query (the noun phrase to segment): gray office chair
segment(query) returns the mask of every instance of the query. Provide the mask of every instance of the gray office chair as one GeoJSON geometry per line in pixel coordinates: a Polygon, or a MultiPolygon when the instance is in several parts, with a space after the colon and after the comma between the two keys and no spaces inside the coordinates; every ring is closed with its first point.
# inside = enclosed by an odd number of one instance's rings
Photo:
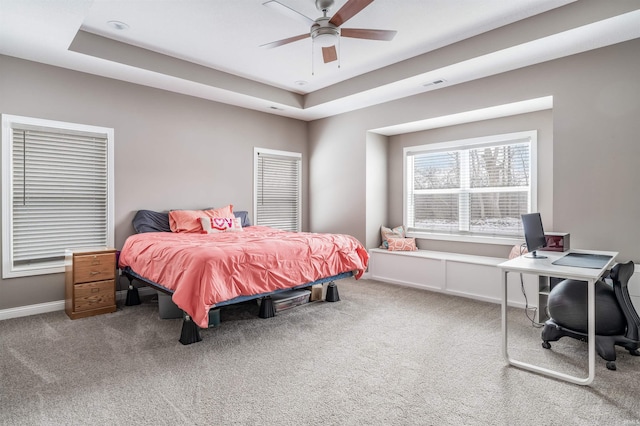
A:
{"type": "MultiPolygon", "coordinates": [[[[596,350],[600,357],[607,361],[606,367],[611,370],[616,370],[616,344],[628,350],[631,355],[640,356],[640,319],[631,301],[628,290],[628,282],[634,271],[634,262],[629,262],[622,264],[616,264],[612,269],[609,275],[613,283],[612,287],[602,281],[596,282],[595,292],[596,320],[596,333],[595,340],[596,350]]],[[[556,285],[549,294],[548,303],[549,312],[551,319],[547,320],[542,331],[542,346],[547,349],[551,348],[550,341],[556,341],[565,336],[570,337],[587,342],[587,282],[567,279],[556,285]]]]}

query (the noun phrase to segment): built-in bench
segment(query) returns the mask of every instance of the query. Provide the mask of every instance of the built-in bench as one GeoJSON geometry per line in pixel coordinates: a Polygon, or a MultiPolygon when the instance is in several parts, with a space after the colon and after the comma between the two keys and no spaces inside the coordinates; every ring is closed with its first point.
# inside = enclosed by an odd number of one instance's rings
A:
{"type": "MultiPolygon", "coordinates": [[[[391,251],[383,249],[369,249],[370,259],[367,277],[385,282],[435,291],[501,304],[501,280],[500,269],[496,266],[508,259],[501,258],[424,250],[412,251],[391,251]]],[[[546,304],[546,296],[539,287],[538,276],[523,274],[523,280],[529,307],[535,307],[546,304]]],[[[509,305],[525,308],[525,298],[521,290],[520,274],[511,273],[507,276],[509,281],[508,294],[509,305]]],[[[640,265],[636,264],[635,272],[629,283],[629,291],[636,310],[640,313],[640,265]]]]}
{"type": "MultiPolygon", "coordinates": [[[[500,269],[496,266],[508,259],[501,258],[425,250],[411,251],[391,251],[383,249],[370,249],[369,277],[380,281],[446,293],[496,303],[501,303],[501,280],[500,269]]],[[[525,299],[520,288],[520,278],[518,274],[509,274],[509,304],[514,306],[525,307],[525,299]]],[[[524,280],[529,306],[537,306],[537,276],[525,276],[524,280]]]]}

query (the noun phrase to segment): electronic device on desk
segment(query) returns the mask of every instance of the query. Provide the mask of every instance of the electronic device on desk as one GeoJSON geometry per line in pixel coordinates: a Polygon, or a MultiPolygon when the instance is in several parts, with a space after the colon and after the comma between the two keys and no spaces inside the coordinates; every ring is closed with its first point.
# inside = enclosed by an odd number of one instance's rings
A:
{"type": "Polygon", "coordinates": [[[547,251],[564,252],[570,250],[570,233],[549,232],[545,232],[546,245],[547,246],[539,250],[547,251]]]}
{"type": "Polygon", "coordinates": [[[539,259],[545,259],[548,257],[537,254],[537,251],[546,247],[547,247],[547,241],[543,227],[540,213],[522,214],[522,220],[526,244],[529,252],[525,257],[539,259]]]}
{"type": "MultiPolygon", "coordinates": [[[[562,240],[562,247],[558,244],[553,244],[557,247],[548,247],[551,234],[545,234],[539,213],[522,214],[522,219],[526,243],[529,253],[525,257],[540,259],[548,258],[537,253],[538,250],[565,251],[569,249],[569,234],[556,234],[561,236],[566,235],[566,250],[564,246],[565,239],[562,240]]],[[[551,263],[554,265],[600,269],[607,265],[613,256],[589,253],[569,253],[551,263]]]]}

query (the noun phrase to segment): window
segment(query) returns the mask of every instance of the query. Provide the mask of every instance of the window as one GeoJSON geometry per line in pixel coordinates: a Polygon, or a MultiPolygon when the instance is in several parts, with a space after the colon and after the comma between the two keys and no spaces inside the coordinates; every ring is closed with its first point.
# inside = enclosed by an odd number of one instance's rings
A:
{"type": "Polygon", "coordinates": [[[255,147],[254,152],[254,208],[256,224],[296,232],[301,231],[301,154],[292,152],[269,150],[255,147]]]}
{"type": "Polygon", "coordinates": [[[520,215],[536,210],[536,131],[509,134],[404,148],[405,169],[404,202],[405,210],[404,223],[410,234],[418,237],[466,241],[501,242],[496,239],[522,238],[523,233],[520,215]]]}
{"type": "Polygon", "coordinates": [[[3,278],[63,272],[65,250],[86,247],[113,247],[113,129],[8,115],[2,115],[2,212],[3,278]]]}

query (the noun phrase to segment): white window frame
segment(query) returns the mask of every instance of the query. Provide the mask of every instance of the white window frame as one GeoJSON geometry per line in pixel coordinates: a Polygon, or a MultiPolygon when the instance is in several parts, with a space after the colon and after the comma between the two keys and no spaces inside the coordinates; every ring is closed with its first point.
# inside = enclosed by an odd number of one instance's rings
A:
{"type": "MultiPolygon", "coordinates": [[[[407,147],[403,148],[403,223],[407,232],[407,236],[427,239],[492,244],[513,245],[522,243],[522,237],[494,236],[480,235],[472,233],[445,233],[429,232],[409,228],[408,187],[413,184],[413,178],[408,159],[411,154],[417,152],[465,150],[476,148],[483,146],[500,145],[522,141],[528,141],[530,145],[530,175],[528,213],[537,211],[537,130],[519,132],[459,140],[407,147]]],[[[464,181],[464,172],[460,178],[464,181]]],[[[467,217],[469,212],[464,213],[467,217]]]]}
{"type": "Polygon", "coordinates": [[[32,264],[14,265],[13,238],[14,234],[13,197],[13,176],[14,172],[13,155],[13,141],[14,127],[34,127],[46,129],[76,132],[96,133],[107,138],[106,158],[107,170],[107,205],[106,242],[109,247],[114,247],[114,130],[110,128],[19,116],[15,115],[2,114],[2,263],[2,278],[9,278],[57,273],[65,272],[65,259],[45,262],[36,262],[32,264]]]}
{"type": "Polygon", "coordinates": [[[259,156],[262,155],[277,157],[282,157],[290,160],[299,162],[299,169],[297,187],[297,214],[295,218],[296,228],[292,231],[296,232],[300,232],[302,227],[302,162],[302,154],[298,152],[285,151],[281,150],[277,150],[254,147],[254,175],[253,208],[255,224],[259,225],[274,226],[263,221],[258,212],[258,192],[260,189],[258,186],[258,166],[259,156]]]}

